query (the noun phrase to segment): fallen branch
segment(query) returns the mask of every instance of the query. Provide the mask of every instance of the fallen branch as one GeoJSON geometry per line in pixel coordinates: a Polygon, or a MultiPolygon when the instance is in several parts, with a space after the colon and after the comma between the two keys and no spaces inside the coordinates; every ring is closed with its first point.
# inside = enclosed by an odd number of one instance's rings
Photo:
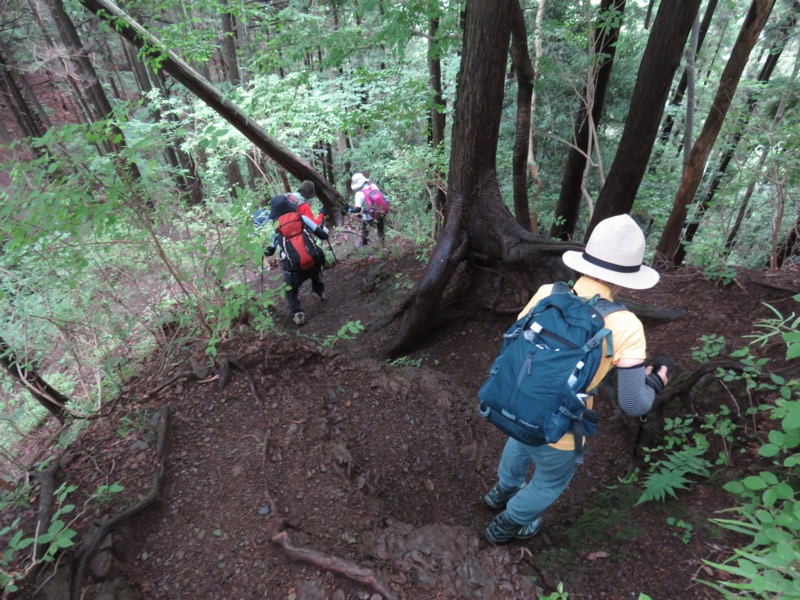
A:
{"type": "Polygon", "coordinates": [[[319,551],[294,547],[289,540],[287,531],[282,531],[271,538],[272,542],[282,547],[290,559],[308,563],[320,568],[346,577],[382,595],[385,600],[398,600],[397,596],[372,570],[364,568],[354,563],[319,551]]]}
{"type": "Polygon", "coordinates": [[[159,394],[163,390],[181,380],[188,379],[202,380],[206,378],[208,374],[208,369],[204,367],[205,368],[196,368],[192,370],[188,370],[179,372],[174,375],[165,382],[153,390],[147,393],[147,398],[152,398],[159,394]]]}
{"type": "MultiPolygon", "coordinates": [[[[37,517],[36,532],[47,532],[51,522],[55,500],[55,475],[59,468],[59,463],[56,459],[50,467],[39,472],[35,475],[40,484],[40,490],[39,507],[37,517]]],[[[47,549],[47,544],[38,544],[38,535],[37,537],[34,550],[34,558],[38,560],[43,557],[47,549]]]]}
{"type": "Polygon", "coordinates": [[[95,524],[91,530],[86,536],[83,544],[84,548],[80,555],[71,586],[70,595],[70,600],[81,600],[83,593],[83,586],[89,562],[96,552],[99,546],[113,528],[123,521],[140,513],[154,502],[159,496],[165,468],[164,461],[165,443],[171,407],[167,406],[161,409],[159,413],[156,449],[156,469],[153,475],[153,486],[144,498],[136,504],[122,511],[115,516],[95,524]]]}

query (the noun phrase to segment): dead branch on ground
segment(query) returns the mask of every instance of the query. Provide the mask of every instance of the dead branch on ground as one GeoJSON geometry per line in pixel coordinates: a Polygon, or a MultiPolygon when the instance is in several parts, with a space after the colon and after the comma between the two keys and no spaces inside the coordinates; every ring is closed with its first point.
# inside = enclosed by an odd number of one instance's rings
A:
{"type": "Polygon", "coordinates": [[[307,563],[320,568],[346,577],[382,595],[385,600],[397,600],[397,595],[373,571],[341,558],[318,551],[304,548],[298,548],[292,545],[286,531],[282,531],[271,538],[272,542],[282,547],[290,559],[307,563]]]}

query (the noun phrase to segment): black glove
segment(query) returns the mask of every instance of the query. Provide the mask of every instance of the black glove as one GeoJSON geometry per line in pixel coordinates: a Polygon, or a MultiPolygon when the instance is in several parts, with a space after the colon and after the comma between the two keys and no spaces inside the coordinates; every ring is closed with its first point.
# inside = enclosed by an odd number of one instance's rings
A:
{"type": "Polygon", "coordinates": [[[321,207],[320,210],[320,214],[322,214],[324,218],[325,217],[328,215],[328,211],[323,207],[321,207]]]}
{"type": "Polygon", "coordinates": [[[271,256],[275,254],[276,248],[273,246],[268,246],[265,250],[264,252],[264,256],[271,256]]]}
{"type": "Polygon", "coordinates": [[[663,379],[659,376],[655,370],[645,377],[645,384],[652,388],[658,395],[665,387],[663,379]]]}
{"type": "Polygon", "coordinates": [[[356,214],[361,212],[361,208],[359,207],[348,207],[347,210],[347,212],[352,214],[356,214]]]}

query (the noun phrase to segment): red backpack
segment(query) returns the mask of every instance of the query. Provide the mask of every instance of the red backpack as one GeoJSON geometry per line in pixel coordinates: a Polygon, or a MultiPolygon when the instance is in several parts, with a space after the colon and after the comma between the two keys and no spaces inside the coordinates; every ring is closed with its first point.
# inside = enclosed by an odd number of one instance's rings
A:
{"type": "Polygon", "coordinates": [[[300,269],[305,271],[313,269],[316,265],[324,263],[324,254],[320,247],[314,243],[304,225],[301,215],[296,212],[288,212],[277,218],[278,225],[277,230],[281,237],[279,244],[289,264],[288,270],[300,269]]]}
{"type": "Polygon", "coordinates": [[[366,209],[376,215],[388,215],[390,208],[389,202],[385,197],[381,191],[376,185],[370,183],[362,188],[366,202],[366,209]]]}

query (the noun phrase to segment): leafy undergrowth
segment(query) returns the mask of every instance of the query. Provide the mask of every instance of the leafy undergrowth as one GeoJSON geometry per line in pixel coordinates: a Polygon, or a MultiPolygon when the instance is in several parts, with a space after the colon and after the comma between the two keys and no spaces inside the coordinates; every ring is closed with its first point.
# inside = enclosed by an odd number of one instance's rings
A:
{"type": "MultiPolygon", "coordinates": [[[[621,415],[605,393],[599,407],[603,424],[570,488],[546,514],[542,534],[528,542],[493,548],[480,535],[493,515],[480,501],[492,483],[504,437],[477,416],[474,398],[512,317],[477,312],[432,334],[412,355],[388,363],[376,357],[393,330],[361,330],[389,311],[424,268],[410,255],[390,257],[364,251],[350,256],[326,273],[328,299],[324,304],[302,290],[309,324],[297,329],[280,307],[277,332],[263,340],[245,332],[221,348],[220,356],[239,357],[255,383],[237,370],[223,389],[217,381],[180,380],[152,397],[149,393],[200,355],[191,345],[154,355],[125,391],[124,398],[111,418],[93,421],[60,459],[55,485],[77,486],[66,501],[76,506],[66,524],[83,538],[93,522],[111,517],[147,498],[156,470],[155,416],[170,407],[160,500],[120,524],[89,566],[85,599],[106,597],[175,598],[369,598],[382,591],[404,598],[528,598],[555,593],[560,583],[571,598],[636,598],[707,598],[718,593],[698,582],[732,577],[707,563],[724,561],[745,539],[708,521],[738,502],[722,485],[769,464],[755,453],[765,427],[743,413],[747,396],[732,384],[727,390],[707,376],[686,393],[659,405],[642,432],[640,450],[632,457],[639,423],[621,415]],[[699,432],[707,443],[708,476],[690,475],[684,489],[676,488],[661,502],[639,502],[648,468],[671,439],[677,439],[676,418],[690,437],[699,432]],[[725,405],[735,429],[729,440],[717,430],[701,427],[725,405]],[[291,548],[318,552],[329,561],[315,564],[296,559],[291,548]],[[370,577],[342,576],[336,559],[370,577]]],[[[698,365],[691,353],[709,332],[723,337],[722,351],[737,348],[757,317],[770,315],[762,301],[786,310],[790,293],[743,277],[740,285],[716,286],[696,272],[687,270],[667,275],[656,289],[631,299],[687,311],[677,322],[646,321],[650,353],[671,358],[672,374],[691,373],[698,365]]],[[[82,549],[80,544],[23,581],[20,598],[60,598],[70,586],[69,562],[82,549]]],[[[3,509],[3,527],[13,522],[33,532],[38,488],[33,484],[25,497],[3,509]]],[[[15,556],[2,568],[19,566],[15,556]]],[[[534,290],[513,290],[522,297],[534,290]]]]}

